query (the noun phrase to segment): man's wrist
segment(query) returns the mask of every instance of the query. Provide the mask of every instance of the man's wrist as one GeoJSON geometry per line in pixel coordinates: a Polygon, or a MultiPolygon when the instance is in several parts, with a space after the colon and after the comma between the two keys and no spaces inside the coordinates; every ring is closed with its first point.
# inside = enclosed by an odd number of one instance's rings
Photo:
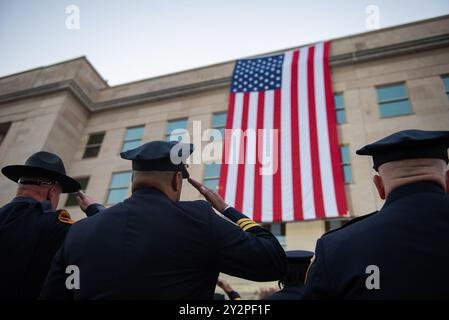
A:
{"type": "Polygon", "coordinates": [[[222,213],[233,206],[229,205],[226,204],[226,205],[222,211],[220,212],[222,213]]]}

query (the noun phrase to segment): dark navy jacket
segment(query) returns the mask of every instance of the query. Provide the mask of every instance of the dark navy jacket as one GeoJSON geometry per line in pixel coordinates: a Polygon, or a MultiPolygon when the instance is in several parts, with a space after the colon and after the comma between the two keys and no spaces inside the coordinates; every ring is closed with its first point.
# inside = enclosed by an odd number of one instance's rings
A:
{"type": "Polygon", "coordinates": [[[0,209],[0,299],[36,299],[39,295],[54,256],[61,245],[72,222],[66,217],[61,216],[52,209],[49,201],[39,202],[29,197],[17,197],[0,209]]]}
{"type": "Polygon", "coordinates": [[[309,299],[382,299],[449,298],[449,196],[442,187],[431,182],[419,182],[398,187],[390,193],[382,209],[378,212],[325,235],[317,242],[314,261],[309,271],[304,298],[309,299]],[[366,273],[368,265],[378,265],[380,289],[367,289],[366,280],[373,272],[366,273]]]}
{"type": "Polygon", "coordinates": [[[173,202],[162,193],[152,188],[144,188],[134,192],[130,198],[92,217],[78,222],[71,229],[61,249],[56,256],[40,297],[46,299],[212,299],[219,272],[256,281],[270,281],[279,279],[286,270],[286,259],[284,251],[274,236],[231,207],[225,211],[225,215],[238,224],[238,226],[218,216],[206,201],[173,202]],[[66,290],[65,283],[67,275],[64,271],[68,265],[76,265],[80,272],[80,290],[66,290]]]}

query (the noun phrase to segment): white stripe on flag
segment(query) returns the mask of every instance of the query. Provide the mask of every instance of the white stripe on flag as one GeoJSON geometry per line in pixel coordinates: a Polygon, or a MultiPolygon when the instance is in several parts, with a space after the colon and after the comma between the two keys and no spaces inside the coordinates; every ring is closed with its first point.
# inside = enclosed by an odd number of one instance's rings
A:
{"type": "Polygon", "coordinates": [[[240,145],[241,129],[243,109],[243,101],[244,93],[237,93],[235,96],[235,100],[234,115],[232,127],[233,131],[230,140],[230,147],[228,151],[229,153],[228,173],[225,196],[225,200],[229,205],[234,206],[235,202],[237,179],[239,157],[240,145]]]}
{"type": "Polygon", "coordinates": [[[332,169],[329,139],[327,119],[326,100],[324,82],[324,67],[323,62],[324,48],[323,43],[320,43],[315,46],[314,67],[316,115],[317,123],[318,144],[321,179],[325,212],[325,217],[333,217],[338,216],[338,212],[335,193],[333,173],[332,169]]]}
{"type": "Polygon", "coordinates": [[[315,210],[313,186],[310,137],[308,101],[308,73],[307,71],[308,47],[300,49],[298,80],[299,112],[300,149],[301,184],[303,205],[303,216],[305,220],[311,219],[315,219],[315,210]]]}
{"type": "Polygon", "coordinates": [[[282,76],[281,103],[281,123],[280,127],[281,141],[280,151],[281,175],[282,217],[282,221],[291,221],[294,219],[293,212],[293,188],[292,183],[293,179],[292,174],[291,129],[291,68],[293,53],[294,52],[290,51],[285,53],[284,58],[282,76]]]}
{"type": "MultiPolygon", "coordinates": [[[[274,91],[270,90],[265,92],[264,124],[264,135],[263,152],[264,158],[270,155],[270,164],[271,170],[267,170],[272,174],[264,174],[262,177],[262,201],[261,212],[262,210],[261,220],[264,222],[269,222],[273,221],[273,177],[272,173],[273,165],[273,148],[274,138],[270,129],[273,129],[273,125],[274,97],[274,91]]],[[[264,167],[267,167],[267,164],[263,164],[264,167]]]]}
{"type": "Polygon", "coordinates": [[[249,95],[249,103],[248,118],[247,127],[246,144],[245,165],[244,188],[242,212],[244,213],[252,219],[253,217],[254,193],[254,182],[256,155],[256,131],[255,133],[257,118],[258,96],[258,92],[251,92],[249,95]]]}

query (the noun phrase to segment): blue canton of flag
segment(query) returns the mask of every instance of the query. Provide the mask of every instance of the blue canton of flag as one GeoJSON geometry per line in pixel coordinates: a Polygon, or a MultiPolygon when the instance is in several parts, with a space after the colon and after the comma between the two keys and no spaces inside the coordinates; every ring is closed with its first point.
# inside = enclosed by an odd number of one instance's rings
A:
{"type": "Polygon", "coordinates": [[[235,93],[242,92],[255,92],[273,90],[281,88],[282,78],[282,67],[284,59],[284,54],[260,58],[239,60],[236,63],[232,79],[231,92],[235,93]]]}

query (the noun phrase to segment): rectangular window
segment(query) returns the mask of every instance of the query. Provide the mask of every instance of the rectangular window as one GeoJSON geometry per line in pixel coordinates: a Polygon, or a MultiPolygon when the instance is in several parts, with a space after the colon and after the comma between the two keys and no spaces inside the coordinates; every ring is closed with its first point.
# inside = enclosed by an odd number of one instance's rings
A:
{"type": "Polygon", "coordinates": [[[205,164],[203,180],[203,184],[207,187],[213,190],[217,191],[218,187],[220,172],[221,165],[216,163],[208,163],[210,164],[205,164]]]}
{"type": "Polygon", "coordinates": [[[335,93],[334,96],[335,105],[336,115],[337,124],[341,124],[346,123],[346,115],[344,105],[343,94],[341,93],[335,93]]]}
{"type": "Polygon", "coordinates": [[[167,125],[165,135],[167,141],[180,141],[183,139],[185,132],[187,128],[187,118],[182,119],[172,120],[171,120],[167,122],[167,125]]]}
{"type": "Polygon", "coordinates": [[[0,145],[1,145],[10,127],[11,123],[12,122],[8,122],[4,123],[1,123],[0,126],[0,145]]]}
{"type": "Polygon", "coordinates": [[[144,126],[137,126],[139,127],[135,127],[127,128],[122,148],[122,152],[126,151],[130,149],[133,149],[139,146],[140,146],[144,132],[144,126]]]}
{"type": "MultiPolygon", "coordinates": [[[[67,198],[65,205],[66,207],[71,206],[77,206],[78,204],[76,200],[76,193],[70,193],[67,198]]],[[[81,190],[86,190],[89,181],[89,177],[84,177],[80,178],[74,178],[80,183],[81,187],[81,190]]]]}
{"type": "Polygon", "coordinates": [[[346,184],[351,183],[353,182],[352,173],[352,171],[350,159],[350,155],[349,146],[345,145],[341,145],[340,147],[342,162],[343,171],[344,175],[344,181],[346,184]]]}
{"type": "Polygon", "coordinates": [[[380,113],[381,118],[385,118],[404,115],[411,114],[411,109],[408,96],[407,89],[404,82],[400,84],[397,84],[379,87],[377,89],[377,94],[380,113]]]}
{"type": "MultiPolygon", "coordinates": [[[[217,113],[213,114],[212,123],[212,129],[215,129],[220,131],[221,137],[220,135],[220,140],[224,139],[224,135],[226,124],[227,113],[225,112],[220,112],[222,113],[217,113]]],[[[211,137],[212,142],[215,139],[211,137]]]]}
{"type": "Polygon", "coordinates": [[[325,223],[325,228],[326,232],[336,229],[342,226],[347,222],[350,220],[348,219],[334,219],[330,220],[326,220],[325,223]]]}
{"type": "Polygon", "coordinates": [[[105,132],[99,132],[101,133],[96,133],[90,134],[87,142],[85,150],[83,155],[83,159],[88,158],[97,157],[99,153],[105,134],[105,132]]]}
{"type": "Polygon", "coordinates": [[[446,94],[449,100],[449,75],[445,75],[443,76],[442,77],[442,78],[446,94]]]}
{"type": "Polygon", "coordinates": [[[113,173],[106,203],[110,205],[118,203],[124,200],[128,195],[129,188],[131,181],[132,171],[127,171],[125,172],[113,173]]]}
{"type": "Polygon", "coordinates": [[[286,238],[286,224],[282,222],[282,223],[276,222],[278,223],[262,224],[262,226],[270,231],[277,239],[284,249],[285,249],[287,245],[286,238]]]}

